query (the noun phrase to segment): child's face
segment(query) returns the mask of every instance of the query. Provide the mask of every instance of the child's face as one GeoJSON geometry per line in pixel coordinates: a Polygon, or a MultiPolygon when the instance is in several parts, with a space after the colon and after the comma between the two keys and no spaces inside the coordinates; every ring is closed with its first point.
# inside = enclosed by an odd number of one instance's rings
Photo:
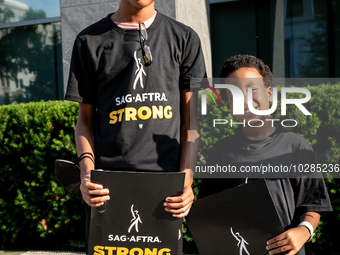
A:
{"type": "MultiPolygon", "coordinates": [[[[264,119],[265,116],[256,115],[250,112],[248,106],[248,88],[251,87],[252,89],[252,104],[255,109],[260,110],[268,110],[272,101],[272,88],[270,87],[265,88],[263,78],[259,73],[256,68],[240,68],[227,76],[226,82],[230,84],[235,85],[240,88],[244,95],[244,115],[233,115],[240,121],[254,119],[264,119]]],[[[229,90],[227,90],[228,100],[229,106],[233,112],[233,100],[232,95],[229,90]]]]}

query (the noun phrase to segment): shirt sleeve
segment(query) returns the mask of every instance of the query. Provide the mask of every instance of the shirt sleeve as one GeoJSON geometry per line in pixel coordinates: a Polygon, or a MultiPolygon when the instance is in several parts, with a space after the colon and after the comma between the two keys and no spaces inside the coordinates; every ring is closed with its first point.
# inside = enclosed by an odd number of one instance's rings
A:
{"type": "MultiPolygon", "coordinates": [[[[328,212],[332,211],[332,208],[328,193],[323,177],[320,173],[312,173],[299,177],[291,181],[294,192],[296,207],[296,214],[301,215],[307,212],[328,212]]],[[[316,158],[312,149],[312,148],[306,139],[298,149],[296,155],[301,159],[297,163],[306,165],[311,166],[317,164],[316,158]]]]}
{"type": "Polygon", "coordinates": [[[84,41],[78,36],[75,41],[72,54],[68,84],[65,96],[65,100],[67,100],[96,105],[96,92],[94,75],[95,69],[88,49],[85,41],[84,41]]]}
{"type": "Polygon", "coordinates": [[[199,37],[198,37],[197,33],[190,29],[187,36],[187,41],[182,59],[180,67],[180,83],[179,85],[181,90],[189,89],[191,82],[195,82],[196,79],[199,82],[205,77],[206,73],[204,58],[199,37]]]}

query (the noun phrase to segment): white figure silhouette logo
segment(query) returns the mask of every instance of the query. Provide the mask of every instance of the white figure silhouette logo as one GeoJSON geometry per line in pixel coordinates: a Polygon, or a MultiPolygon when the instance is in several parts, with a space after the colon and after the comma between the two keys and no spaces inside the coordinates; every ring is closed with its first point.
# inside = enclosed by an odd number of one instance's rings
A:
{"type": "Polygon", "coordinates": [[[136,89],[136,86],[138,82],[139,81],[142,88],[144,88],[143,81],[143,73],[146,77],[146,74],[144,70],[144,66],[140,58],[137,58],[137,51],[135,51],[134,54],[134,58],[137,66],[137,70],[135,72],[136,77],[135,78],[133,86],[133,89],[136,89]]]}
{"type": "Polygon", "coordinates": [[[250,254],[247,249],[245,245],[245,244],[249,245],[244,239],[237,231],[236,234],[234,234],[232,228],[230,228],[232,234],[238,242],[237,246],[240,248],[239,253],[239,255],[242,255],[243,254],[243,250],[249,255],[250,255],[250,254]]]}
{"type": "Polygon", "coordinates": [[[134,204],[131,207],[131,211],[133,219],[129,222],[131,222],[131,224],[128,230],[128,232],[129,234],[134,225],[135,227],[136,232],[139,232],[138,228],[138,224],[139,222],[142,223],[141,218],[140,220],[140,215],[139,215],[137,210],[133,210],[134,204]]]}

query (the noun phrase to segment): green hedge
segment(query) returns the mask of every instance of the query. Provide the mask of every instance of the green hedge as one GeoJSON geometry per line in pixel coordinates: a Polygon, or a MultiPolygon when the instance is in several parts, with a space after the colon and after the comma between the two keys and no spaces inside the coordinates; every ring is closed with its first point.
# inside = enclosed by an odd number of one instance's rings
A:
{"type": "Polygon", "coordinates": [[[38,102],[40,103],[16,104],[0,107],[0,175],[0,249],[24,250],[33,249],[72,249],[84,247],[84,218],[79,198],[72,198],[59,186],[54,177],[54,159],[61,158],[75,160],[74,131],[78,109],[77,104],[66,102],[38,102]]]}
{"type": "MultiPolygon", "coordinates": [[[[75,161],[74,129],[77,118],[78,108],[76,103],[58,101],[21,104],[16,104],[0,107],[0,249],[15,250],[43,249],[54,250],[84,250],[84,219],[83,206],[80,201],[79,197],[69,197],[54,179],[54,159],[61,158],[75,161]]],[[[340,163],[340,84],[335,85],[323,85],[308,88],[311,92],[312,98],[306,105],[312,113],[312,117],[306,117],[293,107],[286,118],[293,118],[298,120],[299,126],[292,130],[302,135],[312,144],[318,158],[322,162],[340,163]]],[[[323,215],[316,236],[313,240],[313,251],[317,254],[338,254],[340,247],[337,235],[331,234],[340,227],[340,183],[338,179],[326,179],[335,212],[323,215]]],[[[233,118],[226,105],[222,107],[214,105],[212,101],[208,101],[209,116],[200,116],[201,128],[200,160],[202,164],[208,152],[215,142],[223,137],[233,134],[235,130],[227,125],[220,125],[213,129],[211,121],[215,118],[233,118]]],[[[185,222],[183,226],[185,234],[184,250],[188,253],[196,253],[196,248],[185,222]]],[[[200,180],[195,180],[195,194],[197,194],[200,180]]]]}

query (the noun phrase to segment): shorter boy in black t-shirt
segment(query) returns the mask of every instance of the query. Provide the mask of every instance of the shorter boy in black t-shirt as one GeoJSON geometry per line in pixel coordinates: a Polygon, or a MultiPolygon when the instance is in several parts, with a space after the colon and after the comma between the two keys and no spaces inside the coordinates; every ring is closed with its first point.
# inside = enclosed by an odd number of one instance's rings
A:
{"type": "MultiPolygon", "coordinates": [[[[226,60],[219,77],[226,79],[226,83],[237,86],[243,92],[245,101],[244,115],[234,115],[238,121],[246,123],[242,129],[234,135],[218,141],[211,150],[206,165],[232,165],[238,168],[245,165],[285,165],[312,164],[316,162],[314,154],[310,145],[306,139],[294,133],[285,131],[279,127],[275,127],[271,121],[265,121],[269,116],[253,114],[248,107],[248,88],[252,87],[252,105],[257,110],[269,110],[273,97],[273,76],[268,66],[254,56],[244,55],[237,55],[226,60]],[[251,120],[251,126],[247,124],[251,120]]],[[[323,179],[310,176],[277,179],[265,179],[271,196],[281,222],[286,231],[267,242],[267,249],[271,255],[284,252],[289,255],[298,254],[308,254],[308,247],[304,244],[310,240],[319,222],[321,212],[333,211],[323,179]]],[[[203,197],[246,183],[248,179],[203,179],[200,191],[199,198],[203,197]]],[[[233,99],[229,89],[221,90],[221,96],[227,98],[233,112],[233,99]]]]}

